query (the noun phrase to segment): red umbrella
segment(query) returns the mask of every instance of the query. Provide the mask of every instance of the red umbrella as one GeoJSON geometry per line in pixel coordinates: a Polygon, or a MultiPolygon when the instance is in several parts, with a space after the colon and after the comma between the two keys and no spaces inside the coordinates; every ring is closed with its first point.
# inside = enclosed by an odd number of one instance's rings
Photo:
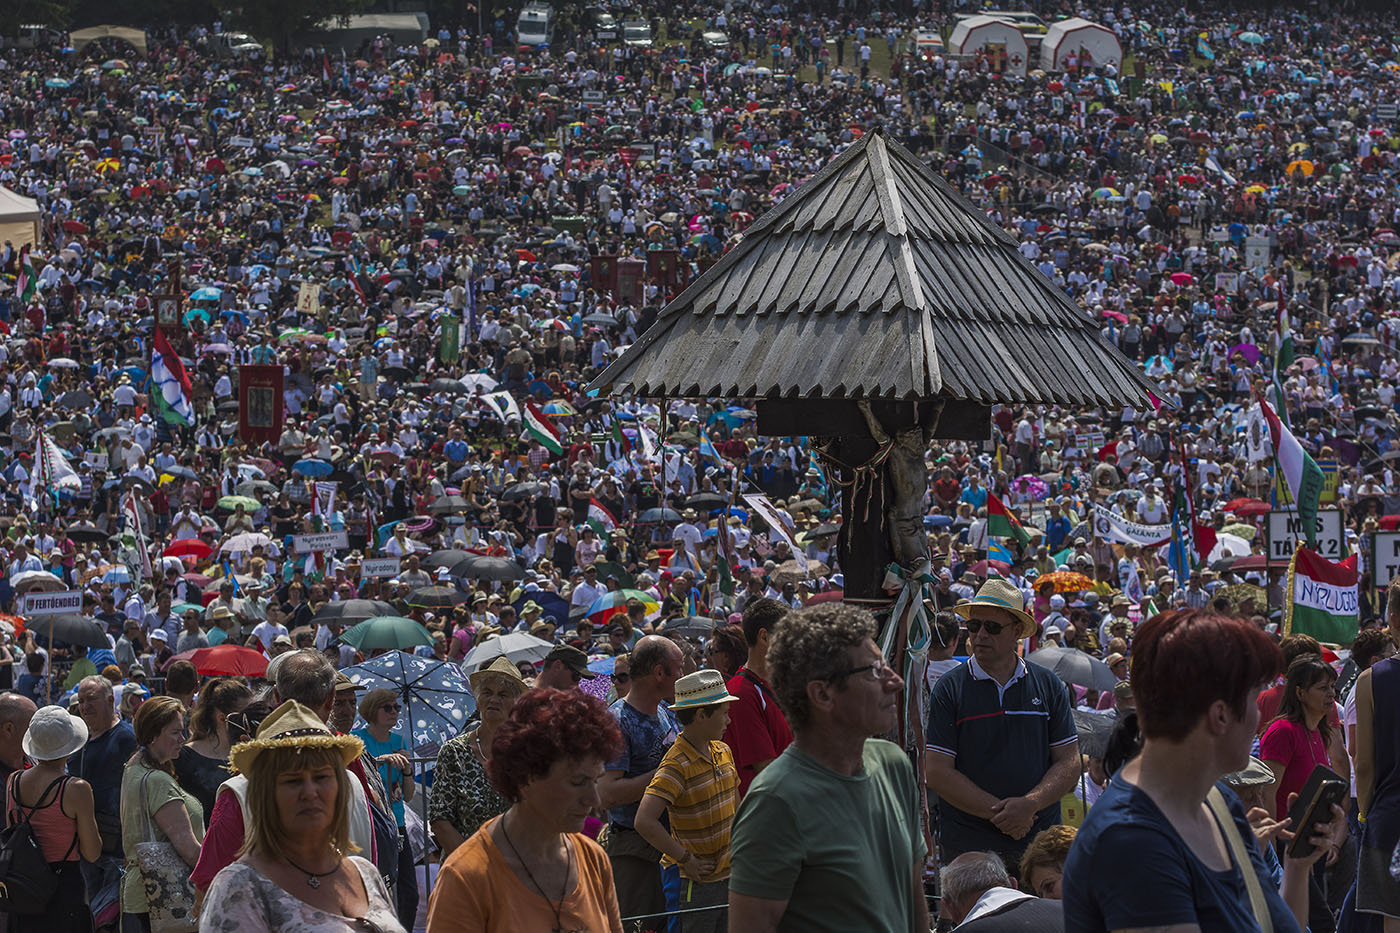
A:
{"type": "Polygon", "coordinates": [[[1266,514],[1271,510],[1269,504],[1257,499],[1242,497],[1231,500],[1224,506],[1224,510],[1241,517],[1254,517],[1266,514]]]}
{"type": "Polygon", "coordinates": [[[970,569],[973,574],[979,577],[987,577],[989,574],[989,570],[994,570],[1002,574],[1010,573],[1010,563],[999,560],[989,560],[985,559],[974,563],[970,569]]]}
{"type": "Polygon", "coordinates": [[[212,582],[212,578],[202,574],[190,572],[182,575],[183,579],[199,587],[201,590],[212,582]]]}
{"type": "Polygon", "coordinates": [[[88,232],[87,226],[81,221],[70,219],[63,222],[62,227],[66,232],[80,234],[88,232]]]}
{"type": "Polygon", "coordinates": [[[181,557],[193,556],[197,559],[201,560],[209,556],[213,550],[211,546],[197,539],[180,539],[167,546],[163,552],[164,556],[181,557]]]}
{"type": "Polygon", "coordinates": [[[518,260],[525,262],[533,262],[537,261],[537,256],[527,249],[517,249],[516,251],[518,260]]]}
{"type": "Polygon", "coordinates": [[[189,660],[201,675],[223,675],[260,677],[266,673],[269,659],[260,652],[252,649],[230,644],[222,644],[217,646],[195,649],[175,655],[171,660],[189,660]]]}
{"type": "Polygon", "coordinates": [[[837,589],[822,592],[815,594],[808,599],[805,605],[824,603],[830,602],[837,603],[843,601],[844,595],[843,590],[837,589]]]}

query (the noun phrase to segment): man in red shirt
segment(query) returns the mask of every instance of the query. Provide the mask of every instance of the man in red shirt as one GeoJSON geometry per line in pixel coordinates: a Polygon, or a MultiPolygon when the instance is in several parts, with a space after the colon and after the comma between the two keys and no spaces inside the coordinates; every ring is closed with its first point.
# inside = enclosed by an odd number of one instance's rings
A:
{"type": "Polygon", "coordinates": [[[740,795],[744,795],[755,777],[793,741],[793,734],[768,682],[767,654],[772,631],[791,609],[779,601],[765,597],[750,602],[743,611],[742,624],[749,649],[748,660],[727,683],[727,690],[738,700],[730,705],[730,720],[722,739],[731,749],[740,780],[740,795]]]}

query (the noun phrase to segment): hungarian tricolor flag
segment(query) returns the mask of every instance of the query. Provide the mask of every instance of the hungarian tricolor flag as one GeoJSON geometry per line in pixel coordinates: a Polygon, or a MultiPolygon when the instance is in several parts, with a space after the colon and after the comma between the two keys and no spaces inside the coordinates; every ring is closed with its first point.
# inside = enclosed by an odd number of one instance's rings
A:
{"type": "Polygon", "coordinates": [[[997,496],[988,491],[987,498],[987,532],[989,536],[1014,538],[1024,548],[1029,544],[1030,536],[1015,516],[1008,510],[997,496]]]}
{"type": "Polygon", "coordinates": [[[1353,554],[1341,562],[1332,562],[1305,547],[1297,546],[1290,562],[1288,577],[1289,600],[1286,613],[1284,631],[1285,635],[1298,633],[1312,636],[1320,642],[1335,645],[1348,645],[1356,638],[1358,631],[1358,584],[1357,555],[1353,554]]]}
{"type": "Polygon", "coordinates": [[[1259,399],[1260,408],[1268,426],[1274,451],[1275,469],[1283,477],[1290,495],[1298,510],[1298,515],[1309,547],[1316,547],[1317,514],[1324,478],[1320,468],[1289,429],[1278,417],[1262,395],[1259,399]]]}
{"type": "Polygon", "coordinates": [[[29,246],[25,246],[21,251],[16,290],[21,304],[26,305],[31,301],[37,290],[37,277],[31,259],[29,246]]]}
{"type": "Polygon", "coordinates": [[[564,451],[561,436],[558,430],[533,402],[526,401],[523,414],[524,436],[536,439],[548,450],[555,455],[562,455],[564,451]]]}
{"type": "Polygon", "coordinates": [[[330,63],[327,54],[323,51],[322,73],[323,81],[329,85],[332,80],[332,75],[330,63]]]}
{"type": "Polygon", "coordinates": [[[181,359],[169,344],[162,331],[155,328],[150,376],[153,387],[152,399],[167,424],[194,425],[195,415],[192,405],[192,386],[181,359]]]}
{"type": "Polygon", "coordinates": [[[587,523],[592,528],[601,536],[613,530],[618,526],[616,520],[612,513],[595,497],[590,499],[587,523]]]}
{"type": "Polygon", "coordinates": [[[611,432],[613,440],[619,445],[623,457],[627,456],[632,450],[632,444],[623,432],[620,420],[614,417],[611,426],[611,432]]]}

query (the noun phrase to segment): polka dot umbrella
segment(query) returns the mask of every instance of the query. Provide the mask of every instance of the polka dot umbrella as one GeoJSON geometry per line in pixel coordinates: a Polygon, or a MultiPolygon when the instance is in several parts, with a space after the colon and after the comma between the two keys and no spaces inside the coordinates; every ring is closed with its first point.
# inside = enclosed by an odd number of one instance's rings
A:
{"type": "Polygon", "coordinates": [[[475,710],[475,702],[469,691],[468,682],[456,664],[419,657],[402,651],[390,651],[361,664],[346,668],[343,673],[355,683],[368,689],[385,688],[393,691],[399,696],[403,709],[395,730],[401,734],[415,757],[435,758],[441,745],[459,733],[475,710]]]}

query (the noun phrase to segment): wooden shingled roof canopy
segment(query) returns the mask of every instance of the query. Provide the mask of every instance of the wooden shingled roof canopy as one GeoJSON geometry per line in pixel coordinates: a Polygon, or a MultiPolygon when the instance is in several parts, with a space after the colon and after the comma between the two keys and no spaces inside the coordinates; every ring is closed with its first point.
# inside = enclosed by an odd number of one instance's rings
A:
{"type": "Polygon", "coordinates": [[[877,132],[864,136],[751,226],[740,243],[664,308],[656,323],[589,385],[605,393],[628,388],[642,396],[792,399],[930,399],[938,396],[970,402],[1146,407],[1152,383],[1100,334],[1096,322],[1019,254],[1016,242],[906,149],[877,132]]]}

